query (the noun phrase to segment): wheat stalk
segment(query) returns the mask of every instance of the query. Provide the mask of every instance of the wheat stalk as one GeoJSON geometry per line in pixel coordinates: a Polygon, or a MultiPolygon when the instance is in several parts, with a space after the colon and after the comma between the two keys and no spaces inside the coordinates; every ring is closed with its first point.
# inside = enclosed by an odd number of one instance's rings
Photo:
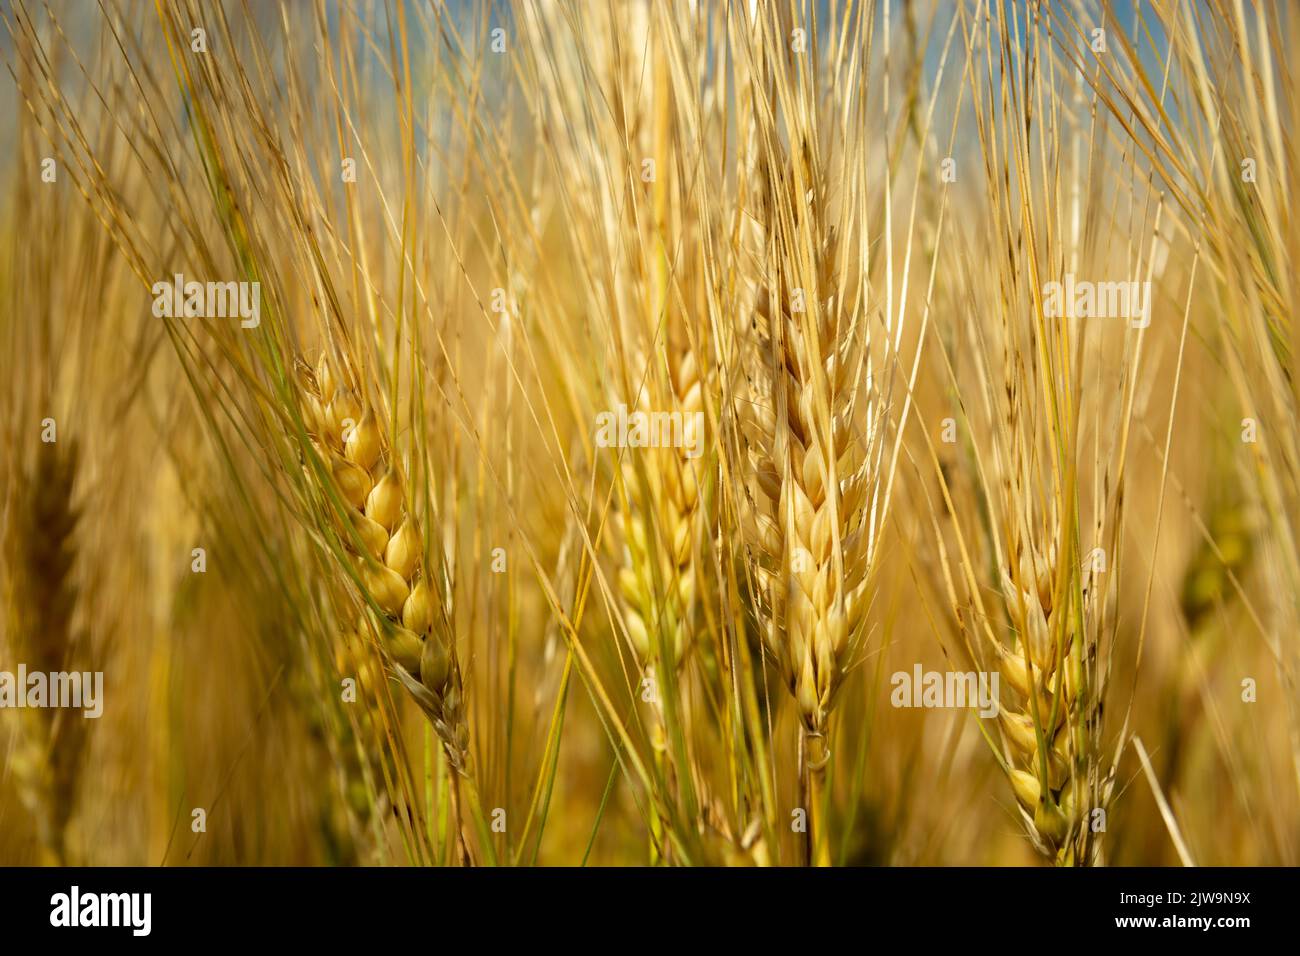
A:
{"type": "MultiPolygon", "coordinates": [[[[742,486],[735,495],[763,649],[794,701],[800,724],[801,802],[809,817],[805,854],[810,863],[830,864],[830,843],[822,820],[831,718],[850,672],[861,657],[878,535],[888,510],[890,462],[886,459],[885,412],[897,378],[897,349],[904,323],[903,299],[896,301],[890,276],[881,303],[872,302],[869,275],[877,262],[892,270],[888,256],[873,258],[869,203],[876,203],[859,152],[869,145],[860,125],[868,108],[867,79],[872,33],[858,10],[841,25],[845,48],[795,50],[793,29],[802,25],[793,8],[752,13],[757,42],[741,45],[738,98],[754,104],[742,117],[742,200],[746,217],[739,236],[738,272],[748,290],[738,333],[745,383],[732,396],[740,433],[728,448],[742,486]],[[878,320],[892,340],[873,350],[868,325],[878,320]]],[[[893,243],[885,191],[883,244],[893,243]]]]}
{"type": "MultiPolygon", "coordinates": [[[[380,618],[377,632],[363,615],[343,641],[345,647],[375,636],[401,682],[434,725],[452,766],[463,775],[466,771],[469,739],[462,681],[448,603],[444,598],[443,583],[433,571],[439,551],[422,533],[397,456],[374,408],[364,403],[354,382],[341,380],[327,356],[322,356],[314,372],[305,362],[298,362],[297,369],[315,454],[327,471],[329,488],[345,508],[335,515],[337,532],[351,551],[354,572],[380,618]]],[[[374,686],[374,674],[365,674],[365,681],[374,686]]]]}
{"type": "MultiPolygon", "coordinates": [[[[620,386],[610,397],[631,396],[630,405],[646,416],[667,412],[682,417],[682,446],[624,450],[622,457],[618,519],[621,545],[619,585],[621,609],[630,642],[641,669],[680,669],[693,636],[699,578],[697,551],[702,522],[700,486],[707,468],[705,459],[691,460],[690,449],[703,450],[706,436],[696,428],[697,415],[703,418],[705,380],[674,287],[692,267],[677,258],[684,246],[694,255],[696,244],[679,233],[695,228],[670,208],[677,189],[672,153],[676,116],[669,88],[663,31],[646,22],[640,29],[650,47],[655,80],[640,140],[657,165],[648,215],[630,217],[624,228],[644,233],[626,268],[642,285],[619,325],[620,347],[627,349],[620,386]]],[[[655,694],[652,747],[665,750],[663,701],[655,694]]],[[[631,95],[635,89],[630,78],[617,78],[631,95]]]]}
{"type": "MultiPolygon", "coordinates": [[[[829,750],[827,742],[829,718],[849,665],[859,648],[869,597],[867,585],[871,540],[866,518],[869,462],[857,433],[859,382],[864,366],[865,334],[836,280],[837,249],[833,232],[818,220],[825,183],[797,182],[774,163],[767,167],[766,220],[772,224],[765,253],[767,280],[754,308],[755,331],[750,393],[739,409],[746,439],[745,543],[756,596],[763,644],[795,702],[803,729],[801,757],[807,768],[809,811],[812,815],[829,750]],[[794,201],[808,189],[816,196],[807,207],[794,201]]],[[[809,829],[820,862],[827,862],[828,845],[809,829]]]]}
{"type": "MultiPolygon", "coordinates": [[[[78,462],[76,445],[42,442],[29,469],[18,478],[8,538],[9,592],[14,652],[31,670],[49,674],[68,670],[78,653],[79,636],[72,627],[77,594],[73,574],[77,551],[76,532],[79,516],[73,501],[78,462]]],[[[54,865],[67,865],[66,829],[74,807],[86,734],[82,714],[54,706],[23,711],[23,734],[11,764],[24,804],[35,820],[44,861],[54,865]]]]}
{"type": "MultiPolygon", "coordinates": [[[[637,475],[638,468],[630,461],[622,465],[624,486],[630,489],[627,505],[619,510],[622,546],[622,563],[619,580],[625,622],[633,649],[640,663],[649,666],[661,661],[651,629],[661,626],[664,637],[663,666],[680,667],[691,639],[697,587],[697,576],[694,546],[700,524],[699,467],[677,449],[654,449],[643,452],[644,483],[637,475]]],[[[683,420],[701,410],[698,370],[689,351],[670,374],[673,383],[671,405],[682,412],[683,420]]],[[[649,414],[653,404],[644,397],[638,407],[649,414]]]]}
{"type": "Polygon", "coordinates": [[[1020,697],[1019,706],[1000,708],[999,715],[1005,739],[1010,742],[1013,761],[1005,767],[1015,795],[1031,820],[1035,845],[1048,854],[1057,854],[1062,863],[1088,857],[1089,829],[1080,825],[1088,799],[1083,790],[1087,780],[1078,771],[1088,772],[1086,756],[1076,745],[1090,739],[1079,692],[1085,642],[1078,638],[1068,614],[1052,596],[1056,575],[1054,547],[1044,556],[1032,545],[1020,546],[1015,570],[1002,573],[1002,592],[1006,612],[1021,638],[1013,649],[995,642],[994,649],[1000,672],[1020,697]],[[1074,843],[1067,839],[1073,833],[1079,838],[1074,843]]]}

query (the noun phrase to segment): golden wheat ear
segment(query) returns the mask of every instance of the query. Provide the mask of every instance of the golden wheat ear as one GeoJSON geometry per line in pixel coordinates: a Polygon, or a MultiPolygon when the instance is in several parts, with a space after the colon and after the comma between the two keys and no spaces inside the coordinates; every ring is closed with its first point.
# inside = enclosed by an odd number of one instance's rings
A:
{"type": "MultiPolygon", "coordinates": [[[[302,359],[295,363],[304,416],[318,449],[317,454],[327,468],[326,491],[343,509],[330,509],[335,534],[343,541],[349,569],[376,613],[374,628],[364,616],[357,622],[357,634],[373,634],[395,674],[432,723],[454,768],[465,774],[468,761],[469,734],[461,675],[449,610],[436,583],[442,578],[428,574],[426,562],[440,558],[441,547],[426,537],[412,507],[412,500],[390,439],[374,409],[358,397],[359,390],[347,386],[327,356],[322,356],[314,370],[302,359]]],[[[305,469],[309,479],[319,484],[317,468],[305,469]]]]}

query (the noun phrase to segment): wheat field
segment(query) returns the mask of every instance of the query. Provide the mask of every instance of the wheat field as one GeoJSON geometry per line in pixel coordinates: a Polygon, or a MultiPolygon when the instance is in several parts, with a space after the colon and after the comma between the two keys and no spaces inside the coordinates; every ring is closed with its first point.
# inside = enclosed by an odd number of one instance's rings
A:
{"type": "Polygon", "coordinates": [[[843,866],[1300,865],[1300,387],[1295,369],[1300,115],[1300,16],[1284,0],[306,0],[3,0],[0,91],[0,442],[0,865],[843,866]]]}

